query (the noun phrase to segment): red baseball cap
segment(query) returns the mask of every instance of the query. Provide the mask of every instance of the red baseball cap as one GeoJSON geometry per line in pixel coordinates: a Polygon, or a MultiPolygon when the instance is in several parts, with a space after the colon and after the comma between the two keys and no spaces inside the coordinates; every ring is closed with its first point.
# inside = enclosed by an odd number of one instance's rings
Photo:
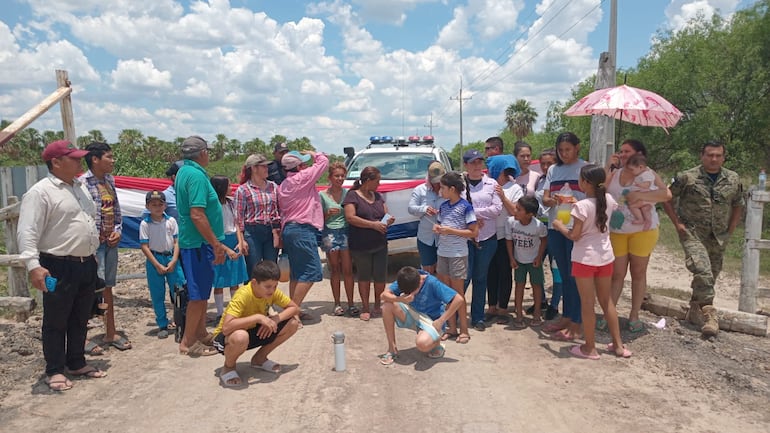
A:
{"type": "Polygon", "coordinates": [[[55,158],[59,158],[64,156],[68,156],[72,158],[82,158],[88,154],[88,151],[80,149],[75,146],[68,140],[58,140],[47,145],[41,155],[44,161],[49,161],[55,158]]]}

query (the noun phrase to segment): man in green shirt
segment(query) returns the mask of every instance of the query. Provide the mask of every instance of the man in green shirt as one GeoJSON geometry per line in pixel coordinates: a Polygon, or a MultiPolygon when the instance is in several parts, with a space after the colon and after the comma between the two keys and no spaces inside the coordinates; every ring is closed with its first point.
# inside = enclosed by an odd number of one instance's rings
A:
{"type": "Polygon", "coordinates": [[[214,265],[223,263],[225,259],[224,238],[224,228],[221,204],[205,170],[209,162],[209,147],[206,141],[198,136],[191,136],[184,140],[182,147],[183,166],[179,170],[174,181],[179,219],[179,236],[180,258],[188,286],[188,302],[183,336],[179,345],[180,353],[192,356],[204,356],[216,354],[205,325],[207,303],[212,289],[214,274],[214,265]]]}

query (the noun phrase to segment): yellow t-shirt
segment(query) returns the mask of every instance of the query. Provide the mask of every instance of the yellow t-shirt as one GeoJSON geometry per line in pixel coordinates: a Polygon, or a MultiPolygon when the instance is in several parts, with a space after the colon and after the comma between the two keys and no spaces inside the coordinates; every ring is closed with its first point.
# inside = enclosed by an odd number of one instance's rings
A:
{"type": "Polygon", "coordinates": [[[282,308],[284,308],[290,304],[291,299],[278,288],[269,299],[255,297],[250,281],[249,283],[240,287],[230,301],[217,327],[213,332],[215,336],[222,332],[222,329],[225,318],[228,314],[236,318],[241,318],[250,316],[256,314],[268,315],[269,309],[272,305],[276,305],[282,308]]]}

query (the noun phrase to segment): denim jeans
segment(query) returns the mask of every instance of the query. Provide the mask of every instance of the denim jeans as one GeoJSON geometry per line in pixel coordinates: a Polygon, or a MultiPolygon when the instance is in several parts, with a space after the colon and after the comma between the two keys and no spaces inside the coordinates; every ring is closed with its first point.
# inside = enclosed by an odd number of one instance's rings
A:
{"type": "Polygon", "coordinates": [[[497,242],[496,235],[486,240],[479,242],[479,249],[470,240],[468,243],[469,254],[468,259],[468,271],[469,277],[465,281],[465,285],[466,291],[471,281],[473,286],[472,291],[471,314],[471,324],[475,324],[479,322],[483,322],[484,316],[484,306],[486,302],[486,292],[489,267],[497,248],[497,242]]]}
{"type": "Polygon", "coordinates": [[[257,224],[259,225],[245,225],[244,236],[248,245],[249,253],[245,256],[247,271],[247,275],[250,277],[255,265],[264,259],[277,262],[278,254],[278,250],[274,247],[272,230],[272,226],[257,224]]]}
{"type": "Polygon", "coordinates": [[[549,252],[556,261],[562,281],[563,303],[563,316],[567,317],[574,323],[578,324],[582,322],[580,297],[578,292],[575,279],[571,274],[571,254],[573,242],[557,231],[549,228],[548,233],[548,244],[549,252]]]}

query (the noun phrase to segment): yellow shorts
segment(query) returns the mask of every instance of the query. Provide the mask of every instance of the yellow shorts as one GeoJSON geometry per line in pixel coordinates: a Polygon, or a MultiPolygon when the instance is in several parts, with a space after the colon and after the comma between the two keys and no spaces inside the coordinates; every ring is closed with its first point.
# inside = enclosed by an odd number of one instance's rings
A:
{"type": "Polygon", "coordinates": [[[650,256],[659,238],[659,228],[633,233],[610,233],[610,238],[615,257],[621,257],[630,254],[639,257],[646,257],[650,256]]]}

